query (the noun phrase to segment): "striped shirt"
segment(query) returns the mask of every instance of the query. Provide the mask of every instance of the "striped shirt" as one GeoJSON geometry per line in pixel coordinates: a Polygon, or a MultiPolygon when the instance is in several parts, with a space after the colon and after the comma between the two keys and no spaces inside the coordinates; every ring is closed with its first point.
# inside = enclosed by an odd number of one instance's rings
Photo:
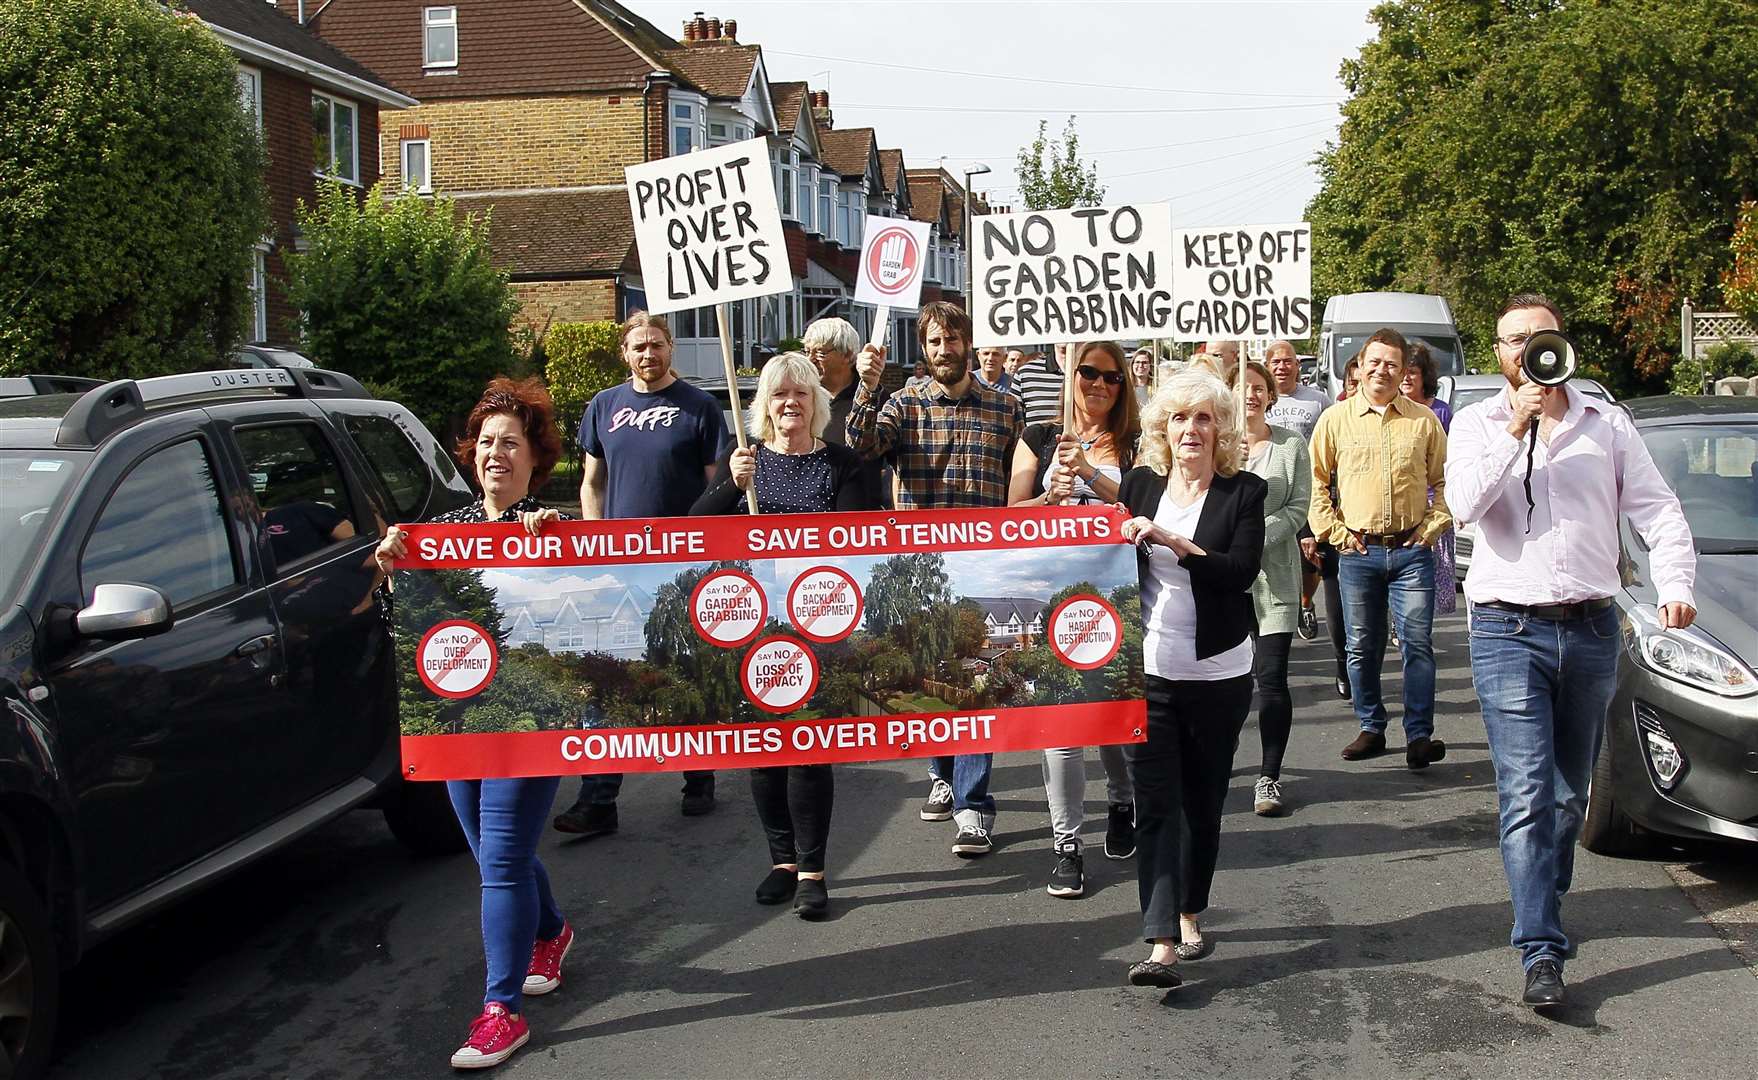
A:
{"type": "Polygon", "coordinates": [[[1015,389],[1024,402],[1027,423],[1053,422],[1061,419],[1061,397],[1065,382],[1065,373],[1050,354],[1037,360],[1021,365],[1014,375],[1015,389]]]}
{"type": "Polygon", "coordinates": [[[861,383],[847,421],[847,445],[864,458],[891,457],[899,480],[899,509],[977,508],[1006,506],[1011,455],[1024,427],[1023,407],[1016,396],[988,388],[972,377],[963,396],[955,398],[937,381],[907,384],[880,405],[878,395],[861,383]]]}

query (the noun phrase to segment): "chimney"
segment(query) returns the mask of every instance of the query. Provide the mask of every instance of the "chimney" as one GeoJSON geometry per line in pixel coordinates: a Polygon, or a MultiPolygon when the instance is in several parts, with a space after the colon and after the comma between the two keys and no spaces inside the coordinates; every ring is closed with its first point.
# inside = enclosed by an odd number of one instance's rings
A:
{"type": "Polygon", "coordinates": [[[684,31],[683,38],[686,45],[694,43],[697,39],[697,30],[695,20],[684,20],[684,31]]]}
{"type": "Polygon", "coordinates": [[[736,44],[737,20],[726,20],[723,25],[723,30],[724,38],[727,42],[736,44]]]}
{"type": "Polygon", "coordinates": [[[706,25],[707,29],[705,39],[709,41],[718,41],[722,35],[722,21],[717,17],[710,17],[707,21],[706,25]]]}
{"type": "Polygon", "coordinates": [[[833,115],[831,111],[828,91],[813,91],[810,95],[814,122],[827,129],[833,127],[833,115]]]}

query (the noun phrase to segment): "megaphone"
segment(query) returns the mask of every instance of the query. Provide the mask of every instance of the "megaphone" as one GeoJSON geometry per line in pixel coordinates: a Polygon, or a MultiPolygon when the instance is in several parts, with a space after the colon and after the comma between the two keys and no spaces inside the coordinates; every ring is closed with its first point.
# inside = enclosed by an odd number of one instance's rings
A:
{"type": "Polygon", "coordinates": [[[1572,340],[1560,331],[1542,330],[1531,335],[1522,350],[1520,361],[1524,376],[1528,381],[1541,386],[1559,386],[1573,378],[1578,368],[1578,352],[1572,340]]]}

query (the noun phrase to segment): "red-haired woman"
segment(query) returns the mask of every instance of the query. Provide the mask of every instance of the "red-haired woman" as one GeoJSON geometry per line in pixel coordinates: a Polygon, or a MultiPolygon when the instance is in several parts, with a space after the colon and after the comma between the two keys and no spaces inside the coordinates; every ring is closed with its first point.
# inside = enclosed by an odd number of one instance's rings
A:
{"type": "MultiPolygon", "coordinates": [[[[506,1060],[529,1039],[529,1028],[522,1015],[522,996],[547,993],[560,986],[560,966],[575,937],[557,906],[536,849],[559,785],[558,777],[447,781],[448,793],[481,871],[481,929],[487,963],[487,988],[483,1009],[450,1062],[456,1068],[487,1068],[506,1060]]],[[[437,516],[435,522],[518,522],[533,535],[562,516],[557,510],[540,506],[534,495],[547,479],[562,451],[550,395],[538,380],[494,379],[469,415],[465,437],[457,445],[457,458],[482,492],[480,502],[437,516]]],[[[406,554],[406,532],[392,527],[374,555],[387,576],[392,561],[406,554]]]]}

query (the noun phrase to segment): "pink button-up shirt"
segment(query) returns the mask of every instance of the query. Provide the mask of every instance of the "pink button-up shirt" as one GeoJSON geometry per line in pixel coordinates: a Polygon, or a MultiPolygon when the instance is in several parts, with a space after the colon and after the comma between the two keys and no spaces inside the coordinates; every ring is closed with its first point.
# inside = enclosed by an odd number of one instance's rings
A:
{"type": "Polygon", "coordinates": [[[1451,427],[1446,468],[1447,502],[1457,521],[1477,524],[1465,592],[1472,603],[1495,601],[1526,605],[1565,603],[1611,596],[1622,588],[1618,567],[1620,515],[1627,515],[1649,548],[1650,568],[1659,603],[1681,602],[1692,605],[1696,559],[1692,537],[1678,499],[1659,472],[1632,421],[1620,408],[1566,387],[1569,407],[1548,442],[1538,441],[1532,476],[1533,508],[1529,532],[1524,486],[1527,440],[1514,438],[1506,429],[1513,416],[1507,389],[1458,413],[1451,427]]]}

